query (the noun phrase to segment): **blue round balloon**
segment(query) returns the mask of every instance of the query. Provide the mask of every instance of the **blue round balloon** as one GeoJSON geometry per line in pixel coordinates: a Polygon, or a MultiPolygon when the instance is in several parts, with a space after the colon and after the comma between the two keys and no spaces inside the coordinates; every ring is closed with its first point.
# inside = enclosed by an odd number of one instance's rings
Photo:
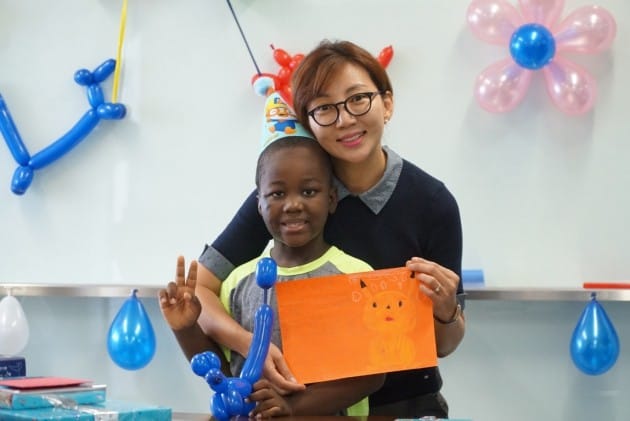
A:
{"type": "Polygon", "coordinates": [[[149,318],[142,304],[136,296],[137,290],[133,290],[131,295],[123,304],[113,321],[108,332],[107,349],[110,356],[115,363],[123,369],[132,370],[136,370],[145,367],[152,359],[155,353],[156,347],[156,340],[154,331],[149,318]]]}
{"type": "Polygon", "coordinates": [[[537,70],[545,66],[553,59],[556,49],[556,45],[554,37],[548,29],[542,25],[534,23],[528,23],[518,28],[513,34],[510,41],[510,53],[515,62],[521,67],[532,70],[537,70]]]}
{"type": "Polygon", "coordinates": [[[619,354],[619,340],[615,329],[602,306],[593,298],[584,309],[573,333],[570,346],[570,351],[573,362],[584,373],[590,375],[599,375],[604,373],[610,369],[615,363],[619,354]]]}

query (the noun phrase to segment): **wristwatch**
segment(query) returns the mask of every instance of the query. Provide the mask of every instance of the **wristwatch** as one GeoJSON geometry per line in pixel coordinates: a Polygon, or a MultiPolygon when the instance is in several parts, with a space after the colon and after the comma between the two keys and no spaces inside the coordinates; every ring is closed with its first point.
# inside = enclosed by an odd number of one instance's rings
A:
{"type": "Polygon", "coordinates": [[[438,322],[445,325],[452,324],[456,322],[460,316],[461,314],[462,309],[460,304],[458,302],[455,309],[455,310],[453,314],[449,320],[443,320],[434,315],[434,319],[438,322]]]}

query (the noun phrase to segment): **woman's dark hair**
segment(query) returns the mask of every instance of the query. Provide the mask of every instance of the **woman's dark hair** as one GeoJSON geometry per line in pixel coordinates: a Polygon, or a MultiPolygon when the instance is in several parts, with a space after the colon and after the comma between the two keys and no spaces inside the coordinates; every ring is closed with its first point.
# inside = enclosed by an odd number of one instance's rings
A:
{"type": "Polygon", "coordinates": [[[339,68],[346,63],[353,63],[365,69],[376,86],[377,90],[381,92],[390,91],[393,95],[393,89],[387,73],[378,60],[370,53],[352,42],[323,40],[318,46],[304,57],[293,73],[292,82],[293,106],[299,121],[310,130],[310,123],[307,106],[314,99],[320,96],[324,87],[339,68]]]}

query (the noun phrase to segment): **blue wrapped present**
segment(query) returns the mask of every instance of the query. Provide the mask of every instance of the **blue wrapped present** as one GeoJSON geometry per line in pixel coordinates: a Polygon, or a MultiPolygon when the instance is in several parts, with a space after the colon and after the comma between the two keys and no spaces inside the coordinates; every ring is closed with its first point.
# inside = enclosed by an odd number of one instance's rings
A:
{"type": "Polygon", "coordinates": [[[5,421],[103,421],[107,420],[126,421],[172,421],[172,411],[170,408],[132,403],[123,401],[109,400],[104,403],[97,405],[78,405],[74,407],[59,407],[28,409],[0,409],[0,420],[5,421]]]}
{"type": "Polygon", "coordinates": [[[15,409],[26,409],[43,408],[57,406],[69,407],[68,406],[101,404],[106,401],[106,385],[85,384],[72,387],[64,387],[37,389],[18,389],[2,386],[0,386],[0,408],[15,409]]]}

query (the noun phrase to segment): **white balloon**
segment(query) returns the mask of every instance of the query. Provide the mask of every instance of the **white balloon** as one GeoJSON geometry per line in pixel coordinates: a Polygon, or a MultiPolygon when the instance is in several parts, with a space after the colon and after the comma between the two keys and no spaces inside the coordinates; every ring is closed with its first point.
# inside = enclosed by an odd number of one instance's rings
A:
{"type": "Polygon", "coordinates": [[[27,320],[21,305],[15,297],[11,296],[5,296],[0,302],[0,355],[12,356],[17,354],[25,348],[29,338],[29,328],[27,320]]]}

